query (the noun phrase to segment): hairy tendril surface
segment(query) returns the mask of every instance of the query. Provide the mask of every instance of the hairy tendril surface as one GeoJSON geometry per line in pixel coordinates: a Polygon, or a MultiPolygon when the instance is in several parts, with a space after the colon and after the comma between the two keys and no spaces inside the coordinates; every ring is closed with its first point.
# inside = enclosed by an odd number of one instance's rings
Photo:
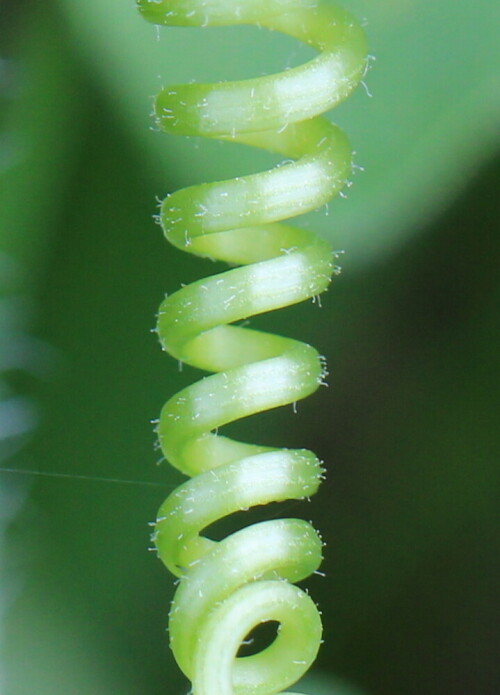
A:
{"type": "Polygon", "coordinates": [[[165,299],[160,307],[157,330],[163,348],[180,361],[213,373],[176,394],[163,407],[158,424],[159,443],[168,462],[191,478],[173,492],[160,508],[153,536],[160,558],[172,573],[181,578],[172,604],[169,625],[171,646],[180,668],[192,682],[194,695],[272,695],[294,684],[314,662],[321,640],[321,621],[315,604],[305,592],[293,585],[317,570],[322,558],[322,541],[310,524],[298,519],[268,520],[239,530],[218,543],[201,534],[214,521],[239,510],[276,501],[307,498],[317,490],[322,474],[321,463],[311,451],[273,448],[239,442],[217,434],[219,427],[243,417],[297,401],[314,392],[326,374],[323,359],[314,348],[301,342],[235,325],[236,321],[316,296],[327,288],[334,268],[330,246],[309,231],[280,223],[324,204],[343,187],[351,171],[351,152],[343,132],[319,115],[346,98],[364,74],[366,47],[362,30],[350,14],[327,3],[304,0],[138,0],[138,8],[145,19],[157,25],[196,26],[254,24],[288,34],[315,48],[319,56],[304,65],[277,74],[236,82],[169,86],[156,97],[155,111],[158,124],[165,132],[229,140],[270,150],[293,161],[259,174],[186,188],[170,195],[162,202],[160,220],[167,239],[180,249],[240,266],[191,284],[165,299]],[[237,656],[241,644],[256,625],[269,621],[279,622],[277,637],[269,647],[251,656],[237,656]]]}

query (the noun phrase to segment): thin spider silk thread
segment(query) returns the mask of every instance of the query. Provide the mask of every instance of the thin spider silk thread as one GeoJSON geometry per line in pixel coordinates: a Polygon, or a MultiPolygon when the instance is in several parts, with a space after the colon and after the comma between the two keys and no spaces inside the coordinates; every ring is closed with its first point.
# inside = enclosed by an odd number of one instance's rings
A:
{"type": "Polygon", "coordinates": [[[328,286],[334,267],[330,246],[313,233],[280,222],[322,206],[345,185],[352,168],[351,151],[343,132],[319,115],[346,98],[365,73],[366,47],[363,32],[350,14],[327,3],[304,0],[138,0],[138,8],[145,19],[157,25],[194,26],[254,24],[288,34],[316,49],[320,55],[304,65],[273,75],[233,83],[175,85],[162,90],[156,98],[155,110],[158,127],[169,133],[204,136],[256,146],[284,156],[288,162],[268,171],[231,180],[189,187],[169,195],[161,205],[160,221],[167,239],[179,249],[241,266],[191,284],[164,300],[159,309],[157,330],[162,347],[178,360],[213,373],[176,394],[164,406],[156,429],[165,459],[191,479],[174,491],[160,508],[153,537],[160,559],[180,580],[169,615],[170,644],[180,668],[192,682],[194,695],[268,695],[282,691],[298,680],[314,661],[321,641],[321,619],[313,600],[293,584],[316,572],[322,558],[322,541],[310,524],[298,519],[267,520],[239,530],[216,543],[201,532],[215,521],[237,511],[272,502],[310,497],[317,489],[322,475],[321,463],[311,451],[271,448],[232,440],[217,433],[220,426],[261,411],[296,402],[315,391],[326,375],[324,360],[310,345],[233,324],[239,320],[320,295],[328,286]],[[253,656],[237,657],[240,646],[254,627],[270,620],[280,624],[273,644],[253,656]]]}
{"type": "Polygon", "coordinates": [[[168,488],[173,486],[168,486],[163,483],[152,481],[133,480],[118,478],[81,474],[44,471],[33,469],[12,468],[6,467],[0,467],[0,473],[24,476],[49,478],[54,479],[58,479],[104,483],[130,485],[148,487],[152,486],[157,487],[168,488]]]}

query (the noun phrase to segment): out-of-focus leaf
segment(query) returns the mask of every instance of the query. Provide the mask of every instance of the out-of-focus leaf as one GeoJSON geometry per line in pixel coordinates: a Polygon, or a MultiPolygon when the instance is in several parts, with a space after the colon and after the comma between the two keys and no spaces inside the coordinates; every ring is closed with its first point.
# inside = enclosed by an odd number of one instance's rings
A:
{"type": "MultiPolygon", "coordinates": [[[[499,116],[498,5],[490,0],[479,0],[475,3],[457,3],[453,0],[383,0],[375,4],[364,0],[350,0],[343,3],[359,17],[366,17],[370,49],[377,57],[376,69],[368,74],[367,83],[375,98],[368,100],[363,88],[336,111],[333,117],[346,128],[366,172],[349,193],[350,202],[334,201],[331,217],[318,213],[313,223],[338,247],[346,247],[354,261],[369,260],[402,240],[440,206],[444,204],[495,145],[499,116]]],[[[245,27],[205,31],[196,29],[161,29],[155,41],[155,30],[137,17],[133,4],[115,0],[77,0],[70,2],[59,2],[72,26],[74,40],[91,62],[108,95],[136,134],[141,147],[154,166],[175,171],[177,185],[215,179],[230,172],[235,152],[231,146],[202,145],[199,150],[185,144],[182,138],[159,137],[146,133],[145,98],[156,93],[162,84],[257,75],[306,59],[308,52],[286,38],[245,27]]],[[[238,154],[238,167],[245,167],[262,161],[251,154],[238,154]]]]}
{"type": "Polygon", "coordinates": [[[74,90],[74,65],[69,59],[65,42],[53,41],[53,36],[65,30],[49,8],[33,6],[26,16],[21,30],[20,22],[9,26],[15,35],[6,37],[9,48],[9,58],[3,65],[4,71],[8,72],[9,89],[5,91],[0,102],[1,125],[0,174],[0,251],[16,259],[23,274],[22,285],[27,288],[32,282],[46,258],[60,202],[65,190],[74,143],[79,134],[78,97],[74,90]]]}
{"type": "MultiPolygon", "coordinates": [[[[292,41],[252,29],[164,30],[158,43],[153,29],[136,17],[132,1],[82,2],[58,3],[73,21],[75,50],[84,48],[104,86],[101,100],[75,81],[73,95],[85,121],[85,139],[61,207],[51,265],[39,312],[44,337],[65,355],[67,369],[45,388],[45,422],[32,449],[36,467],[43,471],[162,482],[164,489],[44,477],[19,523],[23,531],[13,537],[17,550],[37,562],[25,593],[10,617],[11,695],[26,695],[36,679],[36,695],[50,693],[181,692],[181,678],[168,651],[164,630],[173,581],[154,558],[146,558],[147,522],[178,478],[168,465],[155,472],[150,423],[169,394],[196,378],[189,369],[181,375],[147,332],[162,294],[214,267],[182,255],[163,242],[150,223],[150,199],[164,187],[236,173],[266,159],[250,150],[233,162],[234,148],[209,142],[200,146],[148,131],[147,98],[160,87],[159,71],[167,81],[245,76],[279,68],[292,56],[296,63],[308,55],[292,41]],[[135,154],[127,148],[131,132],[137,137],[135,154]],[[157,175],[158,189],[154,191],[151,171],[157,175]]],[[[330,473],[312,507],[291,506],[287,514],[313,516],[329,545],[324,567],[328,578],[312,577],[311,592],[324,611],[326,642],[318,661],[374,695],[460,692],[453,679],[474,684],[466,690],[485,695],[486,667],[495,661],[482,653],[481,638],[488,633],[488,586],[484,587],[491,545],[485,540],[492,495],[488,434],[494,409],[486,397],[494,368],[492,276],[481,259],[494,257],[487,244],[486,186],[482,183],[452,219],[445,237],[440,229],[364,274],[348,273],[324,300],[324,309],[305,305],[254,320],[257,325],[306,338],[330,358],[333,388],[299,404],[299,417],[287,408],[237,425],[253,438],[288,446],[310,446],[326,461],[330,473]],[[469,209],[480,198],[479,215],[469,209]]],[[[357,14],[367,13],[378,66],[368,80],[377,97],[370,102],[361,91],[337,111],[368,170],[352,191],[360,200],[360,228],[352,242],[334,242],[352,249],[359,240],[357,259],[370,258],[415,218],[443,198],[454,159],[461,177],[473,159],[453,153],[460,132],[470,132],[480,113],[474,103],[475,121],[457,111],[457,128],[436,130],[447,138],[446,176],[436,174],[428,156],[413,159],[419,177],[397,182],[420,203],[404,213],[398,192],[384,189],[379,132],[371,134],[372,109],[381,108],[380,120],[391,117],[394,140],[409,147],[407,109],[401,103],[401,133],[394,128],[400,117],[383,97],[384,32],[399,37],[391,55],[399,55],[412,35],[409,17],[435,16],[448,7],[450,22],[470,10],[451,7],[386,2],[369,9],[359,0],[357,14]],[[365,252],[363,246],[384,222],[377,211],[393,206],[398,215],[365,252]],[[357,144],[366,132],[372,145],[370,164],[367,146],[357,144]],[[423,189],[436,193],[436,200],[424,200],[423,189]]],[[[34,112],[58,115],[60,95],[40,88],[34,112]]],[[[45,47],[67,35],[61,27],[48,36],[42,25],[32,44],[45,47]]],[[[356,206],[338,201],[336,217],[345,234],[356,206]]],[[[398,148],[390,141],[382,155],[388,176],[398,162],[398,148]]],[[[408,59],[391,67],[411,96],[408,59]]],[[[430,133],[429,119],[445,105],[433,97],[434,107],[416,113],[430,133]]],[[[23,201],[37,187],[32,183],[17,200],[23,221],[31,209],[23,201]]],[[[37,171],[45,171],[48,148],[39,146],[37,171]]],[[[310,693],[334,695],[328,686],[313,681],[310,693]]],[[[409,153],[401,146],[401,167],[409,153]]],[[[429,153],[439,162],[443,151],[429,153]]]]}
{"type": "MultiPolygon", "coordinates": [[[[40,695],[62,691],[66,693],[133,692],[122,679],[123,665],[110,669],[103,646],[82,636],[86,616],[77,621],[62,591],[39,590],[28,581],[27,565],[34,562],[33,537],[43,524],[39,507],[35,517],[27,500],[26,476],[15,475],[14,471],[24,453],[19,453],[14,462],[11,456],[26,443],[25,435],[33,426],[34,408],[32,399],[18,393],[31,392],[24,383],[28,373],[41,374],[47,365],[47,349],[28,335],[35,314],[33,296],[43,283],[45,265],[51,254],[62,201],[67,189],[75,143],[79,133],[79,96],[75,90],[74,64],[63,40],[61,26],[50,7],[32,4],[27,12],[19,11],[19,22],[2,14],[2,35],[0,73],[0,466],[9,468],[0,472],[0,690],[2,694],[19,695],[35,692],[40,695]],[[30,533],[16,535],[17,544],[13,543],[12,528],[21,519],[30,525],[30,533]],[[17,608],[16,617],[10,621],[14,604],[17,608]],[[4,636],[4,614],[8,627],[4,636]]],[[[37,464],[23,459],[20,467],[36,468],[37,464]]],[[[37,538],[39,551],[47,538],[41,533],[37,538]]]]}
{"type": "Polygon", "coordinates": [[[47,590],[49,584],[45,585],[45,591],[41,594],[32,584],[25,588],[17,609],[15,623],[10,625],[6,655],[8,662],[8,676],[6,688],[1,692],[10,695],[27,695],[32,692],[41,695],[50,695],[56,692],[62,692],[68,695],[98,694],[109,695],[116,693],[123,695],[135,695],[139,690],[135,683],[125,655],[120,659],[113,647],[113,641],[102,639],[103,629],[97,625],[91,626],[85,614],[70,601],[64,590],[57,592],[47,590]]]}
{"type": "MultiPolygon", "coordinates": [[[[150,331],[159,302],[168,283],[180,284],[180,263],[170,270],[167,260],[168,249],[150,218],[150,195],[154,187],[131,154],[122,133],[113,130],[114,122],[98,97],[88,91],[86,81],[75,77],[76,90],[85,103],[80,116],[83,134],[68,184],[62,196],[51,246],[50,265],[38,311],[41,337],[61,352],[63,365],[49,382],[38,386],[37,395],[43,403],[43,421],[29,449],[31,464],[24,466],[48,474],[61,474],[63,478],[35,477],[31,499],[12,536],[11,544],[23,554],[30,571],[18,603],[8,612],[7,635],[8,695],[31,693],[29,679],[37,678],[37,695],[56,692],[81,693],[146,692],[151,669],[172,668],[165,633],[168,597],[172,591],[172,581],[147,551],[150,531],[147,524],[172,486],[173,468],[156,469],[151,420],[173,387],[169,369],[178,370],[162,353],[150,331]],[[161,486],[139,485],[156,475],[161,486]],[[61,618],[49,624],[51,610],[61,618]],[[115,480],[136,481],[140,484],[118,484],[115,480]],[[147,574],[150,566],[157,580],[147,574]]],[[[173,693],[180,675],[168,674],[173,693]]]]}

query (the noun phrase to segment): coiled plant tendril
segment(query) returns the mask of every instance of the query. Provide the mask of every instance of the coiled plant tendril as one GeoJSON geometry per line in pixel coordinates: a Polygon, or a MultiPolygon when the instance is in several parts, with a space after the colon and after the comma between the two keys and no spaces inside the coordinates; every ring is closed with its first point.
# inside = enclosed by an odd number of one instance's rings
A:
{"type": "Polygon", "coordinates": [[[279,74],[236,82],[169,86],[157,96],[155,109],[158,125],[166,132],[228,140],[267,149],[294,161],[268,171],[231,180],[189,187],[171,194],[162,202],[160,220],[168,241],[181,249],[241,266],[191,284],[165,299],[160,308],[157,330],[163,348],[180,361],[214,373],[180,392],[164,405],[158,424],[159,443],[167,460],[191,479],[174,491],[160,508],[153,538],[160,557],[172,573],[181,578],[170,612],[170,639],[175,658],[192,683],[195,695],[271,695],[295,683],[315,660],[321,639],[321,623],[317,608],[307,594],[292,584],[314,573],[321,561],[322,543],[311,525],[299,519],[269,520],[241,529],[217,543],[200,533],[213,522],[238,510],[275,501],[306,498],[316,491],[323,471],[317,457],[307,450],[277,449],[239,442],[217,434],[217,428],[238,419],[299,400],[314,392],[324,377],[324,363],[315,349],[301,342],[232,324],[239,320],[314,297],[327,288],[334,268],[330,246],[310,232],[279,222],[320,207],[342,189],[351,170],[351,152],[343,132],[319,115],[346,98],[365,72],[365,40],[361,28],[347,12],[323,2],[307,0],[138,0],[138,9],[152,24],[181,26],[255,24],[288,34],[319,50],[319,56],[307,63],[279,74]],[[268,620],[280,623],[275,642],[256,655],[237,657],[240,645],[255,626],[268,620]]]}

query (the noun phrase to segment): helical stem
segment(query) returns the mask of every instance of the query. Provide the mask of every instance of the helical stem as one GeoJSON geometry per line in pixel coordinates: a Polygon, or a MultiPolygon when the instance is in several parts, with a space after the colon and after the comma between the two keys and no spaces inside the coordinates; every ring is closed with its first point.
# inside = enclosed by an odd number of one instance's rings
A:
{"type": "Polygon", "coordinates": [[[314,392],[325,376],[324,361],[314,348],[294,340],[235,325],[237,321],[313,297],[328,288],[333,269],[331,247],[312,233],[280,222],[323,205],[343,187],[351,171],[351,152],[343,132],[319,115],[339,103],[353,90],[365,70],[365,40],[360,27],[347,12],[328,4],[309,0],[139,0],[137,7],[146,19],[156,24],[182,26],[256,24],[291,35],[319,50],[318,58],[280,74],[232,83],[179,85],[166,88],[157,96],[155,109],[158,125],[167,132],[224,139],[264,148],[294,161],[262,173],[183,189],[168,196],[162,203],[160,219],[167,239],[181,249],[241,266],[191,284],[164,300],[160,308],[157,329],[162,346],[177,359],[214,374],[180,391],[163,406],[157,429],[165,459],[192,479],[180,486],[160,507],[154,537],[160,557],[171,572],[181,578],[170,612],[170,643],[181,669],[192,681],[194,695],[271,695],[296,682],[315,659],[321,639],[321,622],[316,607],[307,594],[292,584],[314,573],[321,561],[322,542],[310,524],[298,519],[267,520],[243,529],[217,543],[201,534],[211,523],[238,510],[275,501],[307,498],[316,491],[323,471],[317,457],[309,451],[272,448],[234,441],[217,433],[219,427],[246,416],[297,401],[314,392]],[[275,620],[280,626],[275,641],[263,651],[248,657],[237,657],[240,644],[257,624],[275,620]]]}

